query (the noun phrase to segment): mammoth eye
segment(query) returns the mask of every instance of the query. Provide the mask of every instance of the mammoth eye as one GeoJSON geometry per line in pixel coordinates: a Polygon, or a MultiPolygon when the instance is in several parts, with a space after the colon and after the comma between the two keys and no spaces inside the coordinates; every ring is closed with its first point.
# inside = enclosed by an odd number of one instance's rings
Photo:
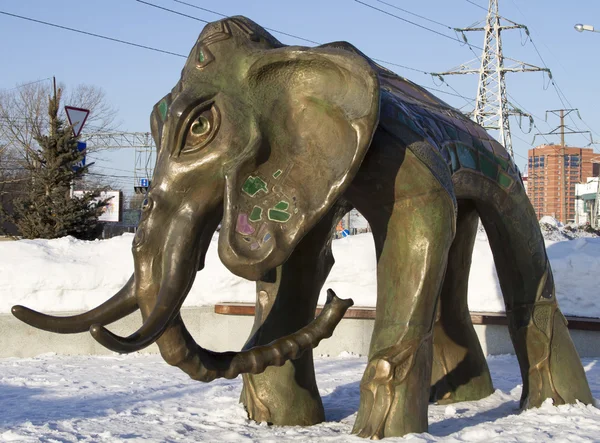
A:
{"type": "Polygon", "coordinates": [[[207,135],[211,128],[211,124],[209,120],[204,116],[200,116],[191,126],[190,131],[193,136],[201,137],[207,135]]]}
{"type": "Polygon", "coordinates": [[[203,147],[213,138],[216,132],[219,121],[219,115],[217,110],[214,106],[209,109],[205,110],[190,120],[191,122],[188,126],[183,146],[181,152],[184,153],[194,152],[203,147]]]}

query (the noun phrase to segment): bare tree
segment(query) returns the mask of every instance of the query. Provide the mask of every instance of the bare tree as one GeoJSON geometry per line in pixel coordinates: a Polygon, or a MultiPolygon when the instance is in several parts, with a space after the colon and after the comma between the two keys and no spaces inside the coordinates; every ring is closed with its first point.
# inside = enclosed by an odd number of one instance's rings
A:
{"type": "MultiPolygon", "coordinates": [[[[115,121],[117,112],[115,108],[107,102],[105,91],[97,86],[83,84],[79,84],[73,90],[66,90],[61,86],[63,93],[63,100],[66,105],[88,109],[91,111],[86,123],[85,131],[87,134],[112,132],[120,125],[115,121]]],[[[58,117],[66,119],[63,108],[58,117]]]]}
{"type": "MultiPolygon", "coordinates": [[[[11,90],[5,91],[0,91],[0,149],[11,150],[24,164],[30,164],[35,158],[33,154],[39,147],[35,139],[47,134],[49,124],[46,106],[53,93],[53,86],[48,82],[42,82],[26,83],[11,90]]],[[[116,115],[116,109],[108,103],[104,90],[95,86],[80,84],[69,90],[63,84],[58,87],[63,91],[64,103],[71,106],[85,108],[91,111],[85,127],[85,133],[89,134],[106,132],[110,132],[118,126],[115,121],[116,115]]],[[[62,107],[58,114],[59,119],[67,120],[62,107]]],[[[92,147],[89,152],[93,151],[92,147]]]]}

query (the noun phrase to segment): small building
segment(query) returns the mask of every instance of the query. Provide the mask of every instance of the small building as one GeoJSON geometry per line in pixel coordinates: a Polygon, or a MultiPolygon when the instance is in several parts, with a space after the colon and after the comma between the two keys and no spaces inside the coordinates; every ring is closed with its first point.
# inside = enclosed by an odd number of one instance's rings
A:
{"type": "Polygon", "coordinates": [[[599,177],[592,177],[587,179],[587,183],[577,184],[575,186],[575,223],[590,223],[591,226],[597,229],[600,227],[600,216],[599,193],[599,177]]]}

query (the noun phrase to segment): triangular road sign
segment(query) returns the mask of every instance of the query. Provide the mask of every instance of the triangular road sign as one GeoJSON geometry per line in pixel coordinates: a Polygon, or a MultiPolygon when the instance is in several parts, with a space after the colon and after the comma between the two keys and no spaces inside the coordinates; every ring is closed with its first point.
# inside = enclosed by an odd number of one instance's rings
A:
{"type": "Polygon", "coordinates": [[[65,106],[65,111],[70,124],[72,127],[73,133],[75,137],[79,136],[86,121],[89,115],[90,111],[87,109],[80,108],[69,106],[65,106]]]}

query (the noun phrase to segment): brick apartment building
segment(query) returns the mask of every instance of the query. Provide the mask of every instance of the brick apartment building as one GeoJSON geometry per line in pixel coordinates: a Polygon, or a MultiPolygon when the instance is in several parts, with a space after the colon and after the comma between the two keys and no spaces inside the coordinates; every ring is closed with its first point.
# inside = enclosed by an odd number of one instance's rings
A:
{"type": "Polygon", "coordinates": [[[598,176],[598,164],[592,163],[592,159],[600,156],[590,148],[584,148],[566,147],[563,159],[560,145],[541,145],[528,151],[528,178],[527,193],[533,205],[538,219],[546,215],[551,216],[562,222],[571,222],[575,220],[575,183],[585,183],[588,177],[598,176]],[[566,170],[566,217],[563,211],[561,201],[562,175],[566,170]]]}

